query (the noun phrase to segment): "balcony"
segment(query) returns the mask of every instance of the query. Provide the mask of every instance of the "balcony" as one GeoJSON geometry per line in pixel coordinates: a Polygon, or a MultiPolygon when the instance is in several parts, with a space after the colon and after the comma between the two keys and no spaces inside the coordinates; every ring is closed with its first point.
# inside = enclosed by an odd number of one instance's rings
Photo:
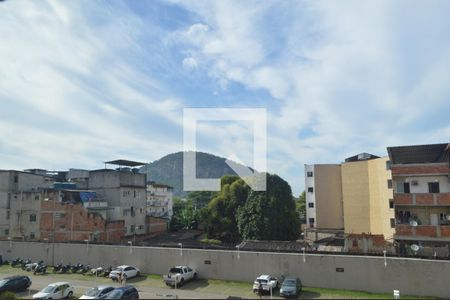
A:
{"type": "Polygon", "coordinates": [[[396,239],[417,240],[437,240],[450,241],[450,225],[442,225],[438,226],[428,225],[422,225],[414,226],[403,224],[398,224],[395,229],[396,229],[395,235],[396,239]]]}
{"type": "Polygon", "coordinates": [[[450,193],[427,193],[405,194],[400,194],[394,194],[394,204],[397,206],[403,205],[410,206],[450,206],[450,193]]]}

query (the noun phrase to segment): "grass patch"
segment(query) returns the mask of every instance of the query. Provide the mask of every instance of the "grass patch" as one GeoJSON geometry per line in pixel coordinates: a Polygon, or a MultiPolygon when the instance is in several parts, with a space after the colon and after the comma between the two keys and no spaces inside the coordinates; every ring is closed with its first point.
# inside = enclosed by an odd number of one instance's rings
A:
{"type": "MultiPolygon", "coordinates": [[[[318,294],[322,297],[356,298],[363,299],[392,299],[394,294],[386,293],[373,293],[361,291],[343,290],[337,289],[317,288],[307,287],[303,287],[303,293],[311,293],[318,294]]],[[[437,299],[432,297],[421,297],[415,296],[401,295],[402,298],[411,299],[437,299]]]]}
{"type": "Polygon", "coordinates": [[[221,241],[217,239],[212,239],[204,238],[200,240],[201,243],[210,244],[216,244],[214,245],[222,244],[222,241],[221,241]]]}

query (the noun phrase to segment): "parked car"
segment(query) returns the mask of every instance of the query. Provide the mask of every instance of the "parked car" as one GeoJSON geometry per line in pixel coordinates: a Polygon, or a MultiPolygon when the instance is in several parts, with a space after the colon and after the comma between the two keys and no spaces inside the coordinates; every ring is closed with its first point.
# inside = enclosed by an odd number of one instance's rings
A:
{"type": "Polygon", "coordinates": [[[285,278],[281,286],[280,291],[280,296],[285,297],[298,297],[302,289],[302,284],[299,278],[293,277],[288,277],[286,278],[285,278]]]}
{"type": "Polygon", "coordinates": [[[131,266],[125,265],[121,265],[123,266],[119,266],[112,271],[110,272],[109,277],[110,278],[114,280],[117,280],[119,276],[120,273],[124,272],[126,275],[127,279],[128,279],[139,276],[140,274],[140,270],[137,268],[131,266]]]}
{"type": "Polygon", "coordinates": [[[260,291],[265,292],[269,292],[279,288],[280,284],[278,279],[276,277],[269,275],[261,275],[255,279],[253,286],[253,292],[258,292],[260,291]]]}
{"type": "Polygon", "coordinates": [[[139,294],[137,290],[134,286],[126,286],[122,287],[116,288],[106,295],[106,299],[139,299],[139,294]]]}
{"type": "Polygon", "coordinates": [[[173,286],[177,285],[181,286],[185,283],[191,280],[195,280],[197,278],[197,274],[195,270],[187,266],[175,266],[170,269],[168,274],[163,276],[164,282],[165,282],[167,286],[173,286]]]}
{"type": "Polygon", "coordinates": [[[32,283],[31,279],[27,276],[10,276],[12,277],[7,277],[1,280],[0,281],[0,292],[8,291],[15,292],[19,292],[27,290],[31,285],[32,283]]]}
{"type": "Polygon", "coordinates": [[[56,282],[58,283],[53,283],[49,285],[43,289],[39,292],[33,295],[33,299],[56,299],[71,298],[73,295],[73,287],[67,282],[56,282]]]}
{"type": "Polygon", "coordinates": [[[84,295],[83,295],[78,299],[105,299],[107,294],[111,292],[114,288],[113,286],[105,285],[101,285],[87,290],[84,295]]]}

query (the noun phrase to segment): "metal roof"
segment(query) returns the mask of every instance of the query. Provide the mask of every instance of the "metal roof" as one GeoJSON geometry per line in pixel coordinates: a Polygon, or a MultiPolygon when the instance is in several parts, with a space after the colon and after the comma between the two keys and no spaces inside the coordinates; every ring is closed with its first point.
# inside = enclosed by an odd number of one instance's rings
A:
{"type": "Polygon", "coordinates": [[[442,163],[450,161],[449,155],[450,155],[450,143],[442,143],[440,144],[414,145],[408,146],[392,147],[388,147],[387,149],[390,159],[393,164],[409,164],[432,163],[442,163]]]}
{"type": "Polygon", "coordinates": [[[109,164],[122,166],[133,167],[145,165],[147,164],[145,163],[135,161],[120,159],[118,160],[116,160],[105,162],[105,164],[109,164]]]}

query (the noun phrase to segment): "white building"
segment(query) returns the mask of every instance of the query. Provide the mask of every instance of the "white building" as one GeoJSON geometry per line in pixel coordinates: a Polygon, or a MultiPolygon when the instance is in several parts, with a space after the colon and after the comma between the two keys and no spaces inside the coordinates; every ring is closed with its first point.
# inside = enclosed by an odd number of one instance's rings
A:
{"type": "Polygon", "coordinates": [[[147,184],[147,215],[153,217],[157,217],[171,219],[173,214],[173,188],[167,185],[151,182],[147,184]]]}

